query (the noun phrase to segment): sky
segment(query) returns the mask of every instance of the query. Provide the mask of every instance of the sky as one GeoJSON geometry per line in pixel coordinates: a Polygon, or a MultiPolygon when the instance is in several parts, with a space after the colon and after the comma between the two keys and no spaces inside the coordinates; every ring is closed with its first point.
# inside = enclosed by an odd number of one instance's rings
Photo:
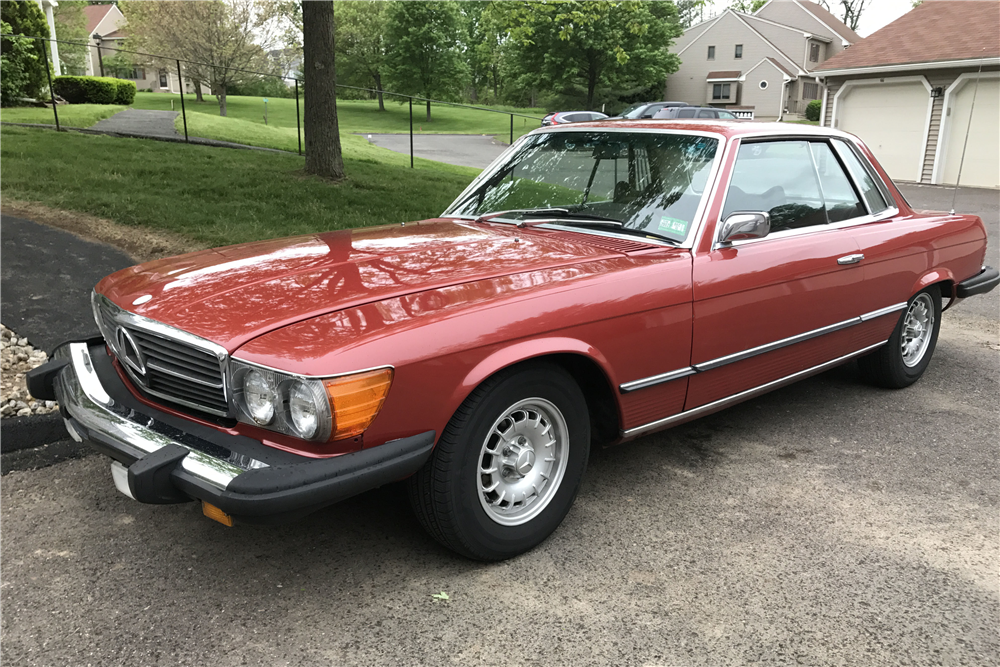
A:
{"type": "MultiPolygon", "coordinates": [[[[900,17],[912,8],[911,0],[871,0],[865,8],[862,14],[858,32],[862,37],[866,37],[900,17]]],[[[715,15],[719,13],[731,3],[727,0],[716,0],[707,3],[705,16],[715,15]]],[[[839,4],[836,0],[828,0],[828,4],[835,15],[841,14],[838,10],[839,4]]]]}

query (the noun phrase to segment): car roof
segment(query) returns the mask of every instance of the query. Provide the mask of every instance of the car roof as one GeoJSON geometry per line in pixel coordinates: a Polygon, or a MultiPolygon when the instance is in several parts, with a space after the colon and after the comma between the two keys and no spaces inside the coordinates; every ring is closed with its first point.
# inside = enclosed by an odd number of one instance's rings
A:
{"type": "Polygon", "coordinates": [[[698,119],[673,120],[667,119],[627,119],[621,118],[575,123],[562,129],[553,129],[547,128],[534,130],[534,134],[549,131],[582,131],[590,129],[611,129],[619,131],[624,129],[651,130],[673,130],[689,132],[693,131],[720,135],[729,138],[733,138],[746,135],[769,135],[826,136],[849,137],[846,133],[830,128],[810,125],[779,122],[764,122],[748,120],[698,119]]]}

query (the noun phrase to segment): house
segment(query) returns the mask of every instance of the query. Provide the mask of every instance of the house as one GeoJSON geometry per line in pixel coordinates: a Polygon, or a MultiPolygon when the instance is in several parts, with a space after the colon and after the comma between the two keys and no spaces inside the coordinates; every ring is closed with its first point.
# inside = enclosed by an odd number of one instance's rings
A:
{"type": "Polygon", "coordinates": [[[804,116],[805,106],[812,100],[822,98],[824,86],[815,69],[862,38],[823,7],[807,0],[770,0],[753,15],[727,9],[717,16],[687,29],[670,50],[682,58],[680,68],[666,79],[666,99],[726,108],[746,116],[764,120],[796,119],[804,116]]]}
{"type": "Polygon", "coordinates": [[[921,183],[956,184],[961,166],[961,185],[1000,188],[1000,0],[927,0],[919,6],[842,53],[824,62],[816,72],[827,84],[821,123],[858,135],[867,144],[893,179],[921,183]]]}
{"type": "MultiPolygon", "coordinates": [[[[111,68],[110,63],[106,66],[105,59],[113,56],[117,53],[116,49],[123,49],[127,34],[124,30],[127,24],[126,18],[115,4],[101,4],[81,7],[86,21],[86,40],[89,45],[84,67],[81,71],[73,72],[64,63],[60,69],[69,73],[92,76],[110,76],[135,81],[138,90],[145,90],[153,92],[165,92],[177,94],[180,89],[178,76],[176,70],[141,64],[133,65],[123,70],[111,68]]],[[[51,8],[46,13],[53,33],[57,32],[57,26],[53,23],[51,8]]],[[[194,93],[193,85],[190,80],[185,80],[185,92],[194,93]]],[[[57,0],[43,0],[46,4],[57,6],[57,0]]],[[[204,92],[208,92],[207,86],[202,86],[204,92]]]]}

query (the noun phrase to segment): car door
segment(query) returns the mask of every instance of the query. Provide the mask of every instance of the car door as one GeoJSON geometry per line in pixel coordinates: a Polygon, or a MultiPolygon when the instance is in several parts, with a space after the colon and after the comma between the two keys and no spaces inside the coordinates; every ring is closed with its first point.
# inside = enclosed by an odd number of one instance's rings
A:
{"type": "Polygon", "coordinates": [[[691,376],[685,410],[689,410],[797,373],[853,351],[853,327],[862,311],[857,298],[864,274],[858,263],[848,263],[860,250],[850,230],[833,223],[849,204],[825,199],[823,190],[832,188],[836,173],[828,169],[821,179],[816,160],[830,158],[833,150],[825,140],[770,139],[740,140],[716,230],[727,216],[738,211],[767,212],[773,229],[766,237],[722,244],[715,238],[701,244],[693,262],[693,321],[692,366],[697,372],[691,376]]]}

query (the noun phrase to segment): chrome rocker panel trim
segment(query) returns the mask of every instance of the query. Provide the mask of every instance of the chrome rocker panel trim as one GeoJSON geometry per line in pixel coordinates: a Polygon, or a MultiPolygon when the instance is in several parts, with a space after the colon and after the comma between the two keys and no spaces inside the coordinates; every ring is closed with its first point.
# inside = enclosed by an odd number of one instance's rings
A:
{"type": "MultiPolygon", "coordinates": [[[[179,464],[184,471],[220,490],[225,490],[238,475],[253,469],[268,467],[265,463],[246,457],[241,457],[242,467],[193,448],[187,443],[176,440],[154,430],[156,421],[146,416],[144,424],[130,419],[132,411],[117,405],[104,389],[96,372],[86,343],[71,343],[59,350],[59,354],[69,356],[69,363],[55,378],[55,388],[59,403],[77,422],[89,431],[99,432],[126,451],[132,452],[137,459],[169,445],[181,446],[189,452],[179,464]]],[[[74,434],[75,430],[68,424],[69,433],[74,434]]]]}
{"type": "Polygon", "coordinates": [[[860,316],[783,339],[680,369],[621,384],[618,388],[622,394],[708,371],[732,363],[738,362],[749,358],[844,329],[887,315],[906,309],[908,302],[904,302],[864,314],[860,316]]]}
{"type": "Polygon", "coordinates": [[[626,430],[622,431],[622,437],[628,438],[672,425],[676,423],[693,419],[768,392],[772,390],[791,383],[810,375],[816,374],[874,350],[886,344],[886,340],[862,349],[787,376],[744,391],[722,399],[673,415],[669,417],[626,430]]]}

